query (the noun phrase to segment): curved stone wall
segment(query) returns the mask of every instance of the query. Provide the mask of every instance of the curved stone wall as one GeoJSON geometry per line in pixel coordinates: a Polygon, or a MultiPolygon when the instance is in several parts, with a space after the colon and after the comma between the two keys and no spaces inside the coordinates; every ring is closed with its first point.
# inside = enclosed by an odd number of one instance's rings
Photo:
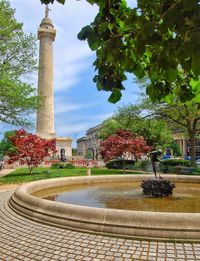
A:
{"type": "MultiPolygon", "coordinates": [[[[101,176],[79,177],[71,177],[45,180],[28,183],[23,185],[14,192],[9,202],[10,207],[18,213],[34,220],[60,227],[102,234],[106,234],[134,238],[148,238],[165,239],[193,240],[197,241],[200,240],[200,213],[175,213],[153,212],[134,211],[98,208],[83,206],[61,203],[38,198],[32,195],[34,193],[41,190],[55,187],[76,185],[81,184],[90,184],[114,182],[133,181],[140,181],[145,178],[149,177],[149,175],[118,175],[114,176],[101,176]]],[[[200,177],[190,176],[179,176],[169,175],[166,177],[174,182],[179,182],[200,183],[200,177]]]]}

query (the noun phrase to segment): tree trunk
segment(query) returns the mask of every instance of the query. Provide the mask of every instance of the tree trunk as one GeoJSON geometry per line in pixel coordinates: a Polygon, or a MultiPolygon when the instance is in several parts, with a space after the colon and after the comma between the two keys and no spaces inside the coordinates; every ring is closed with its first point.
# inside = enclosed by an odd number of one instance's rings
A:
{"type": "Polygon", "coordinates": [[[195,140],[195,133],[193,132],[189,132],[189,137],[191,148],[191,165],[194,166],[196,165],[196,155],[195,140]]]}
{"type": "Polygon", "coordinates": [[[29,170],[29,173],[32,174],[33,167],[32,166],[28,166],[29,170]]]}
{"type": "Polygon", "coordinates": [[[123,157],[122,161],[123,159],[123,172],[125,175],[125,159],[123,157]]]}

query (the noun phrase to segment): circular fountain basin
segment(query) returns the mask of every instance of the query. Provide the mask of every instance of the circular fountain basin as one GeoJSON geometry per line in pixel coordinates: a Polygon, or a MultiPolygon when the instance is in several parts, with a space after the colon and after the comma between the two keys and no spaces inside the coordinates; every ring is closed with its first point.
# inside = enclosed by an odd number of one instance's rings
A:
{"type": "Polygon", "coordinates": [[[89,184],[58,187],[39,191],[33,194],[33,195],[41,198],[63,203],[93,207],[110,209],[114,209],[138,211],[163,212],[195,213],[200,213],[200,184],[192,183],[176,183],[176,188],[171,196],[165,197],[156,197],[144,195],[141,188],[141,182],[126,182],[119,182],[106,183],[94,184],[89,184]]]}
{"type": "MultiPolygon", "coordinates": [[[[93,186],[99,184],[107,184],[129,182],[140,182],[145,178],[149,178],[149,175],[125,175],[107,176],[77,177],[73,177],[45,180],[33,182],[23,185],[15,191],[9,201],[10,207],[18,213],[35,220],[63,228],[67,228],[101,234],[106,234],[114,236],[120,236],[134,238],[151,238],[167,240],[171,239],[178,240],[187,240],[200,241],[200,213],[188,213],[141,211],[126,210],[109,208],[102,208],[64,203],[51,201],[34,196],[44,190],[57,188],[67,186],[93,186]]],[[[175,183],[191,183],[200,184],[200,177],[190,176],[181,176],[169,175],[166,177],[175,183]]],[[[181,202],[177,200],[177,205],[181,202]]]]}

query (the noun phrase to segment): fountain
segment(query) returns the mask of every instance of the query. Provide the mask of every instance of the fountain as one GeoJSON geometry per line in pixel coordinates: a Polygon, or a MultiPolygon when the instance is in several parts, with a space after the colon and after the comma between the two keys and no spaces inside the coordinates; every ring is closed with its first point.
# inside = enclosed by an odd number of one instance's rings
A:
{"type": "MultiPolygon", "coordinates": [[[[68,228],[82,231],[115,236],[120,236],[128,238],[141,238],[169,240],[191,240],[196,241],[200,240],[200,209],[196,209],[194,214],[191,206],[190,212],[183,211],[184,207],[178,212],[174,212],[168,209],[166,213],[161,209],[154,210],[145,208],[141,209],[132,208],[134,210],[126,209],[117,209],[111,205],[93,206],[84,205],[79,202],[75,204],[73,202],[69,203],[55,202],[37,196],[46,195],[45,190],[55,190],[53,195],[56,194],[59,187],[68,187],[68,190],[72,190],[76,187],[85,188],[97,186],[101,187],[105,185],[115,186],[114,184],[122,185],[126,183],[130,184],[139,183],[144,179],[149,177],[149,175],[121,175],[107,176],[72,177],[38,181],[25,184],[18,188],[9,200],[9,204],[12,209],[20,214],[37,221],[64,228],[68,228]]],[[[197,191],[200,191],[200,177],[190,176],[184,176],[168,175],[167,178],[176,184],[178,188],[178,183],[185,183],[185,185],[190,183],[194,184],[197,191]]],[[[175,204],[182,204],[177,195],[174,199],[175,204]]],[[[164,204],[163,201],[157,205],[164,204]]]]}

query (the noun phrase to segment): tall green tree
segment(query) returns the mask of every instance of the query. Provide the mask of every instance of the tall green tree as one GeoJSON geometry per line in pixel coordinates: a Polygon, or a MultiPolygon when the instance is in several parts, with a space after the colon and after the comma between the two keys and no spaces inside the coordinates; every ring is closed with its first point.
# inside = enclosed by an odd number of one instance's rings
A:
{"type": "Polygon", "coordinates": [[[175,104],[160,104],[156,106],[154,104],[154,106],[153,110],[155,114],[156,115],[161,118],[164,119],[170,123],[170,122],[175,126],[173,127],[181,130],[181,131],[186,133],[186,137],[188,137],[190,142],[191,148],[191,164],[194,165],[196,164],[195,159],[196,154],[195,141],[199,132],[200,132],[200,103],[196,103],[194,100],[184,103],[178,102],[175,104]]]}
{"type": "Polygon", "coordinates": [[[16,20],[14,16],[14,11],[7,0],[1,0],[0,3],[0,121],[15,125],[28,126],[30,123],[28,117],[30,113],[37,109],[39,105],[38,98],[36,94],[36,89],[32,85],[25,82],[25,77],[26,77],[37,68],[36,65],[35,53],[36,49],[36,38],[32,35],[27,35],[23,32],[22,27],[23,25],[16,20]]]}
{"type": "MultiPolygon", "coordinates": [[[[148,77],[150,82],[146,92],[153,101],[159,101],[164,100],[168,102],[172,102],[171,96],[176,92],[176,100],[184,101],[196,98],[196,102],[200,102],[200,43],[199,39],[200,33],[200,7],[199,0],[161,0],[157,1],[147,0],[137,0],[137,6],[134,8],[128,7],[126,0],[87,0],[90,4],[95,4],[99,7],[99,11],[93,22],[82,29],[78,36],[79,40],[87,40],[91,50],[96,52],[96,59],[94,63],[97,74],[94,79],[97,85],[98,90],[112,91],[109,102],[117,102],[121,97],[121,92],[125,87],[122,82],[126,79],[126,72],[132,73],[139,78],[148,77]]],[[[53,3],[55,0],[41,0],[44,4],[53,3]]],[[[58,0],[56,1],[64,4],[66,0],[58,0]]]]}
{"type": "Polygon", "coordinates": [[[103,123],[103,127],[100,132],[99,135],[100,138],[105,139],[112,134],[113,134],[119,129],[123,129],[130,130],[134,133],[139,136],[143,136],[147,142],[148,145],[156,147],[158,146],[163,148],[172,141],[172,132],[165,121],[149,115],[142,108],[143,104],[139,104],[135,105],[130,104],[125,106],[119,107],[113,116],[113,117],[107,120],[103,123]]]}
{"type": "Polygon", "coordinates": [[[4,137],[3,138],[0,142],[0,155],[4,156],[11,152],[14,152],[16,150],[15,147],[10,140],[10,137],[14,136],[16,131],[8,131],[4,133],[4,137]]]}

